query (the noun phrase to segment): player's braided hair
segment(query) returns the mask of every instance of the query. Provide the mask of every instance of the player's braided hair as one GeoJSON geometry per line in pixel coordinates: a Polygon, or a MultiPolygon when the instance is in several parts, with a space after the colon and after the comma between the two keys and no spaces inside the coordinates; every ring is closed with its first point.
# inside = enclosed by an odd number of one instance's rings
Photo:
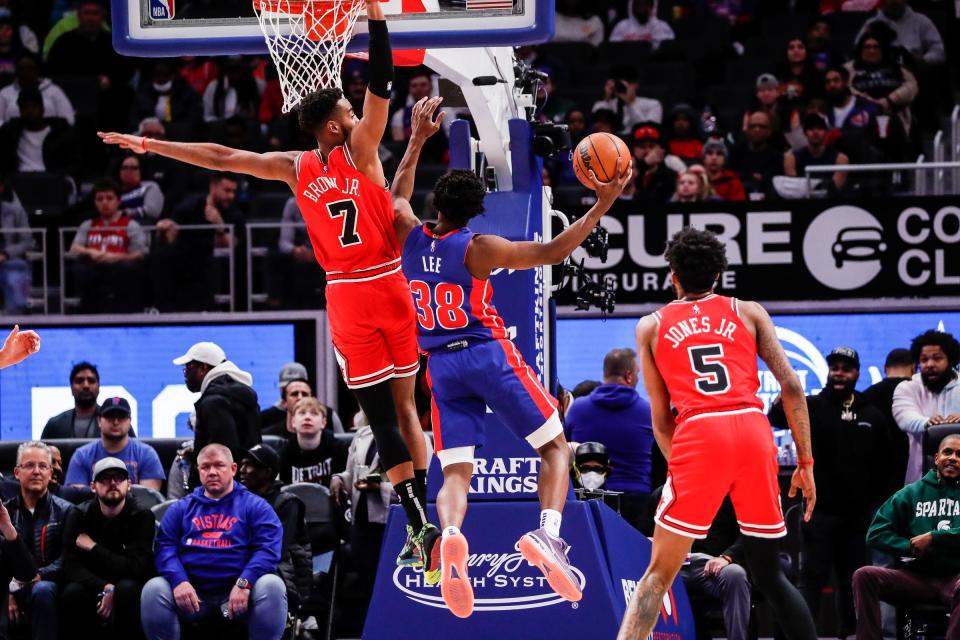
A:
{"type": "Polygon", "coordinates": [[[450,170],[438,179],[433,190],[435,207],[441,212],[446,219],[455,224],[462,226],[466,225],[470,219],[485,211],[483,203],[486,190],[483,183],[479,177],[471,171],[465,170],[450,170]]]}
{"type": "Polygon", "coordinates": [[[950,333],[931,329],[913,338],[911,345],[911,352],[915,361],[918,360],[923,347],[928,346],[939,346],[943,351],[947,358],[950,368],[956,368],[960,362],[960,342],[950,333]]]}
{"type": "Polygon", "coordinates": [[[709,291],[712,287],[718,274],[726,269],[727,264],[725,245],[718,240],[715,234],[709,231],[687,227],[677,233],[668,241],[664,256],[672,271],[677,277],[685,292],[698,293],[709,291]]]}
{"type": "Polygon", "coordinates": [[[324,88],[311,93],[302,100],[298,107],[298,119],[301,130],[310,135],[315,136],[318,130],[332,117],[343,94],[339,88],[324,88]]]}

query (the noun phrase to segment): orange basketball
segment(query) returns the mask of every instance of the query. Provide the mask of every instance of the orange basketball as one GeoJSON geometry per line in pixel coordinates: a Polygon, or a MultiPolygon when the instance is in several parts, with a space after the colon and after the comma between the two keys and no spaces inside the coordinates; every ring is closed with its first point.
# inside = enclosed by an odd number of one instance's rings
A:
{"type": "Polygon", "coordinates": [[[582,184],[588,188],[593,189],[593,184],[588,173],[591,169],[599,182],[608,182],[616,178],[618,157],[622,159],[620,169],[621,173],[626,172],[630,162],[630,153],[628,147],[618,136],[608,133],[594,133],[585,138],[573,149],[573,165],[576,176],[582,184]]]}

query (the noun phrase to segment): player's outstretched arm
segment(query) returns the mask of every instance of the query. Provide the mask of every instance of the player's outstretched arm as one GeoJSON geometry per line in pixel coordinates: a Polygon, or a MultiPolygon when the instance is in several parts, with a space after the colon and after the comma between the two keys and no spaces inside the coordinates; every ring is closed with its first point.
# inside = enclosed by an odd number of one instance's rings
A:
{"type": "Polygon", "coordinates": [[[657,324],[654,317],[647,315],[638,322],[636,330],[637,351],[639,355],[644,384],[647,390],[651,406],[651,414],[654,437],[665,458],[670,459],[672,444],[672,440],[676,427],[676,423],[670,404],[669,392],[656,364],[654,356],[653,345],[656,334],[657,324]]]}
{"type": "Polygon", "coordinates": [[[393,59],[385,17],[379,0],[366,0],[369,36],[369,81],[363,105],[363,116],[350,134],[349,145],[351,155],[356,166],[376,184],[387,184],[379,158],[378,149],[389,118],[389,101],[394,79],[393,59]]]}
{"type": "Polygon", "coordinates": [[[758,353],[780,384],[784,411],[794,439],[797,453],[798,465],[791,482],[789,496],[793,497],[800,490],[806,500],[805,520],[809,521],[816,503],[816,490],[813,475],[813,460],[808,409],[802,386],[795,372],[790,365],[786,355],[777,337],[773,322],[766,310],[757,303],[740,301],[740,310],[755,326],[758,353]]]}
{"type": "Polygon", "coordinates": [[[409,201],[404,198],[398,197],[394,199],[394,227],[399,245],[402,249],[410,232],[422,223],[415,214],[409,201]]]}
{"type": "Polygon", "coordinates": [[[4,368],[17,364],[40,350],[40,337],[35,331],[20,331],[19,326],[16,324],[5,340],[0,348],[0,369],[4,368]]]}
{"type": "MultiPolygon", "coordinates": [[[[547,265],[558,264],[568,257],[589,235],[600,219],[616,201],[631,178],[632,168],[618,178],[606,183],[599,182],[591,170],[590,176],[597,194],[598,201],[585,215],[573,223],[555,238],[545,243],[525,241],[516,243],[494,235],[479,235],[474,238],[467,253],[467,264],[474,275],[484,275],[497,268],[524,269],[547,265]]],[[[622,160],[617,160],[617,171],[619,176],[622,160]]]]}
{"type": "Polygon", "coordinates": [[[297,184],[296,161],[300,151],[282,152],[255,153],[211,143],[186,143],[149,139],[139,136],[109,132],[98,132],[98,136],[107,144],[112,144],[139,154],[149,152],[211,170],[239,173],[267,180],[274,180],[284,182],[296,193],[297,184]]]}
{"type": "Polygon", "coordinates": [[[423,147],[427,140],[441,129],[444,114],[441,112],[435,120],[433,116],[442,101],[441,97],[428,98],[424,97],[413,106],[411,118],[411,136],[404,155],[399,164],[395,175],[392,190],[392,194],[397,197],[409,200],[413,194],[415,181],[416,170],[423,147]]]}

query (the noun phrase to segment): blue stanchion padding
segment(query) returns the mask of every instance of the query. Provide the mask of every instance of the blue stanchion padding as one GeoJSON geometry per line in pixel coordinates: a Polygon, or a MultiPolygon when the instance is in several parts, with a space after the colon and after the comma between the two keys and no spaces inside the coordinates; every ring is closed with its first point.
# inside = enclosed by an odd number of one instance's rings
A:
{"type": "MultiPolygon", "coordinates": [[[[525,562],[515,546],[521,535],[538,525],[539,506],[531,502],[478,503],[471,505],[462,529],[470,545],[469,575],[474,587],[475,609],[472,616],[464,621],[451,614],[443,603],[439,587],[427,587],[419,570],[395,567],[394,559],[405,538],[405,516],[399,507],[391,508],[372,601],[363,634],[364,640],[420,640],[425,637],[464,640],[509,640],[594,638],[603,640],[615,638],[625,607],[624,574],[638,580],[650,556],[650,542],[603,505],[575,501],[566,503],[562,529],[563,538],[571,545],[570,558],[576,568],[583,590],[583,600],[572,604],[554,594],[539,570],[525,562]],[[611,518],[623,524],[619,528],[611,518]]],[[[677,640],[694,637],[688,602],[678,579],[671,592],[672,611],[662,616],[656,629],[658,640],[677,640]]]]}
{"type": "MultiPolygon", "coordinates": [[[[485,213],[471,220],[471,228],[479,233],[494,234],[516,241],[543,240],[542,207],[542,162],[531,151],[532,134],[529,124],[522,120],[512,120],[509,124],[511,136],[511,152],[514,191],[489,193],[484,200],[485,213]]],[[[536,483],[540,457],[526,442],[516,437],[489,413],[485,423],[487,443],[476,451],[477,465],[470,500],[537,500],[536,483]]],[[[492,274],[493,303],[525,361],[541,380],[546,380],[549,372],[544,371],[546,343],[543,272],[539,268],[521,271],[503,270],[492,274]]],[[[465,169],[470,167],[469,123],[457,120],[450,126],[451,167],[465,169]]],[[[428,475],[429,499],[433,501],[443,480],[439,465],[434,460],[428,475]]]]}
{"type": "MultiPolygon", "coordinates": [[[[486,444],[475,452],[476,462],[469,497],[471,503],[479,501],[509,501],[518,500],[537,501],[537,482],[540,466],[540,458],[537,452],[524,440],[518,438],[491,413],[487,413],[485,420],[486,444]]],[[[442,470],[435,456],[428,471],[428,502],[434,502],[443,482],[442,470]]],[[[572,485],[568,492],[568,500],[574,499],[572,485]]]]}
{"type": "MultiPolygon", "coordinates": [[[[621,596],[617,601],[618,618],[622,618],[630,598],[650,561],[652,546],[650,542],[603,502],[596,500],[587,502],[592,512],[594,523],[601,538],[607,567],[607,574],[611,580],[612,589],[619,592],[621,596]]],[[[658,639],[671,637],[694,638],[696,634],[692,611],[681,579],[678,577],[664,598],[656,631],[669,634],[658,639]]]]}

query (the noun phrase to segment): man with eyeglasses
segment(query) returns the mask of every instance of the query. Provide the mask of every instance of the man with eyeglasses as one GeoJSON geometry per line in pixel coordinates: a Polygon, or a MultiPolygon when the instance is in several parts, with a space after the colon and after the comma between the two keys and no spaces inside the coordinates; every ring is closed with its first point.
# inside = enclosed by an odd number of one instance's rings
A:
{"type": "MultiPolygon", "coordinates": [[[[189,391],[201,394],[195,405],[196,421],[194,441],[194,451],[198,452],[211,443],[222,444],[230,450],[235,460],[240,460],[245,452],[262,442],[260,415],[257,393],[252,387],[252,376],[239,368],[227,358],[222,348],[213,342],[200,342],[191,346],[185,354],[173,360],[173,364],[183,367],[184,380],[189,391]]],[[[189,487],[197,487],[200,481],[195,466],[191,471],[189,487]]]]}
{"type": "Polygon", "coordinates": [[[49,492],[52,472],[52,457],[48,446],[42,442],[32,441],[19,445],[14,473],[20,484],[20,494],[5,503],[14,527],[32,554],[37,570],[32,579],[25,581],[15,579],[11,581],[7,607],[0,607],[5,622],[12,626],[29,625],[33,640],[57,640],[58,615],[57,604],[60,582],[63,576],[63,560],[62,555],[65,521],[74,506],[49,492]]]}
{"type": "Polygon", "coordinates": [[[140,635],[140,591],[152,572],[153,546],[156,525],[152,512],[138,507],[135,501],[127,499],[131,482],[126,464],[117,457],[106,457],[94,464],[91,488],[97,496],[71,511],[65,523],[64,567],[65,583],[61,599],[65,619],[71,621],[71,633],[76,637],[93,637],[101,623],[111,623],[117,638],[134,638],[140,635]]]}
{"type": "Polygon", "coordinates": [[[139,440],[128,437],[131,426],[131,409],[128,401],[121,397],[113,397],[105,401],[99,412],[100,439],[82,446],[75,451],[70,461],[64,484],[76,486],[90,486],[94,479],[94,469],[97,462],[108,457],[120,458],[127,466],[132,483],[142,485],[159,491],[166,476],[156,451],[149,445],[139,440]]]}

